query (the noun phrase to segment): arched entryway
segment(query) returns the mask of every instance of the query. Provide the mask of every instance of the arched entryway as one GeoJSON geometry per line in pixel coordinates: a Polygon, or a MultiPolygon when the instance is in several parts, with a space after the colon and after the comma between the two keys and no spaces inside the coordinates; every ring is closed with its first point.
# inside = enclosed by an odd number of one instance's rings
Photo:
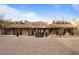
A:
{"type": "Polygon", "coordinates": [[[73,29],[71,29],[65,28],[64,31],[64,35],[69,34],[70,35],[74,35],[73,29]]]}

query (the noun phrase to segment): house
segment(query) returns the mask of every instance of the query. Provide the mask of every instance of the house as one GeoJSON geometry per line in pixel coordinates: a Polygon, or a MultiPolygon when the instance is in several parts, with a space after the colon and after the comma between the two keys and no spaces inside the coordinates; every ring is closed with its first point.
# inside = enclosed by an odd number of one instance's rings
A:
{"type": "Polygon", "coordinates": [[[53,35],[53,34],[60,35],[58,34],[65,35],[66,33],[67,32],[72,35],[74,35],[76,30],[77,30],[77,26],[76,26],[72,24],[57,24],[51,23],[53,24],[50,24],[46,27],[51,29],[49,29],[49,33],[53,35]]]}
{"type": "Polygon", "coordinates": [[[15,35],[17,34],[22,35],[26,35],[30,36],[31,35],[31,31],[33,26],[29,23],[25,23],[27,24],[14,24],[6,25],[2,27],[3,31],[3,33],[1,34],[6,35],[15,35]]]}
{"type": "Polygon", "coordinates": [[[60,23],[53,23],[49,24],[45,22],[37,21],[39,22],[33,22],[19,23],[15,23],[2,26],[1,29],[2,35],[18,35],[16,34],[22,35],[31,36],[42,37],[52,35],[56,34],[54,35],[65,35],[67,31],[70,35],[75,35],[76,32],[77,34],[77,26],[74,25],[70,23],[62,23],[62,21],[60,25],[60,23]]]}

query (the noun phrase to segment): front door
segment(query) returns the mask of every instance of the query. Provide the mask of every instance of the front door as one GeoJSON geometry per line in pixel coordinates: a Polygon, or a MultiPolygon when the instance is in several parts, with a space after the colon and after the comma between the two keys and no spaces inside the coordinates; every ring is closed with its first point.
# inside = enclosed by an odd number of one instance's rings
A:
{"type": "Polygon", "coordinates": [[[36,29],[35,30],[35,36],[38,37],[43,37],[44,35],[44,29],[38,28],[36,29]]]}

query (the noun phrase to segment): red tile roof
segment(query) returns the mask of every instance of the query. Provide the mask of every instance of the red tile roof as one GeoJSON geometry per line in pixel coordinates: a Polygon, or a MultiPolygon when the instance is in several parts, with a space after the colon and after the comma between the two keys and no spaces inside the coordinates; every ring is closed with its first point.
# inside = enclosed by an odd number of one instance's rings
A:
{"type": "Polygon", "coordinates": [[[46,27],[49,28],[75,28],[77,27],[71,24],[50,24],[46,27]]]}
{"type": "Polygon", "coordinates": [[[8,25],[6,25],[2,28],[30,28],[34,27],[30,24],[12,24],[8,25]]]}

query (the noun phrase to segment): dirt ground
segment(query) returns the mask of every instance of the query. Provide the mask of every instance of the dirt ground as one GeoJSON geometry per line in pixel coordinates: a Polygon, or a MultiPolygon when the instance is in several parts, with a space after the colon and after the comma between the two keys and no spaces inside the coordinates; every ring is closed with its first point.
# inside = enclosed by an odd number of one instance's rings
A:
{"type": "Polygon", "coordinates": [[[79,37],[77,36],[63,36],[61,37],[57,36],[47,37],[43,37],[37,38],[33,36],[26,36],[24,35],[17,37],[14,35],[2,35],[4,36],[0,35],[0,55],[78,55],[79,53],[79,37]]]}

